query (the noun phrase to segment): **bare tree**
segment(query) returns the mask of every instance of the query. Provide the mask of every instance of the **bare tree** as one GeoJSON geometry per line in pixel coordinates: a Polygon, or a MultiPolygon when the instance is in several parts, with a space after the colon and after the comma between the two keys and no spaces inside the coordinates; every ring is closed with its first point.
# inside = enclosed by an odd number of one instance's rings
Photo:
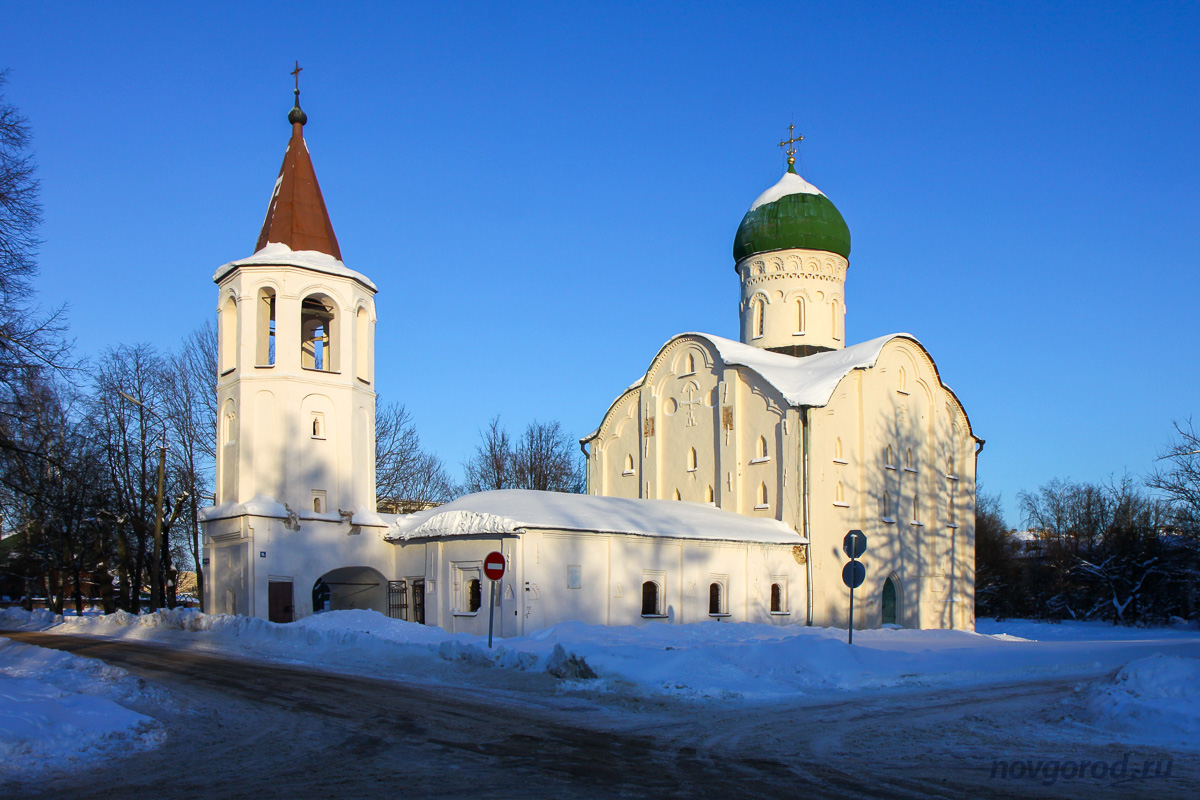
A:
{"type": "Polygon", "coordinates": [[[42,371],[66,366],[70,348],[62,336],[65,330],[61,311],[41,314],[35,306],[32,279],[36,274],[37,228],[41,221],[41,209],[38,199],[39,185],[35,175],[35,164],[29,151],[30,135],[26,121],[13,106],[4,101],[3,89],[7,81],[7,72],[0,72],[0,449],[16,446],[13,429],[20,426],[18,393],[42,382],[42,371]]]}
{"type": "Polygon", "coordinates": [[[1174,422],[1176,437],[1158,459],[1158,465],[1145,481],[1148,487],[1160,491],[1175,504],[1179,524],[1194,537],[1200,537],[1200,439],[1190,418],[1183,424],[1174,422]]]}
{"type": "Polygon", "coordinates": [[[580,493],[582,489],[582,474],[576,454],[575,443],[565,433],[558,422],[540,423],[533,421],[517,441],[514,454],[516,488],[546,491],[580,493]]]}
{"type": "Polygon", "coordinates": [[[441,459],[422,449],[418,432],[410,414],[402,404],[392,403],[377,405],[375,425],[376,431],[376,493],[382,507],[393,506],[403,501],[412,501],[418,503],[439,503],[447,501],[453,493],[452,486],[441,459]]]}
{"type": "Polygon", "coordinates": [[[197,592],[203,609],[204,574],[201,557],[200,500],[211,495],[214,483],[217,409],[216,401],[217,339],[215,326],[209,320],[183,339],[179,350],[166,360],[164,375],[165,386],[164,409],[169,425],[171,468],[174,483],[187,495],[180,510],[182,523],[174,531],[173,544],[186,555],[186,559],[175,558],[176,563],[191,563],[196,573],[197,592]]]}
{"type": "Polygon", "coordinates": [[[499,415],[491,419],[487,427],[480,431],[480,441],[471,457],[464,464],[465,487],[466,492],[477,492],[501,489],[513,488],[515,484],[513,447],[506,430],[501,426],[499,415]]]}
{"type": "Polygon", "coordinates": [[[582,470],[574,453],[574,443],[557,421],[529,424],[514,443],[496,416],[480,434],[480,442],[471,458],[464,464],[465,490],[472,492],[513,488],[577,493],[582,491],[582,470]]]}
{"type": "MultiPolygon", "coordinates": [[[[142,344],[134,346],[121,345],[106,352],[97,371],[91,406],[91,413],[104,458],[114,511],[123,522],[117,528],[118,606],[135,613],[141,608],[140,593],[147,576],[153,574],[153,531],[155,526],[159,448],[166,435],[167,386],[165,361],[151,346],[142,344]],[[136,400],[136,404],[121,396],[122,392],[136,400]]],[[[169,473],[163,497],[169,502],[184,495],[176,474],[169,473]]],[[[161,575],[168,576],[171,570],[170,547],[164,547],[159,551],[161,575]]],[[[164,510],[163,538],[168,541],[171,523],[180,508],[164,510]]]]}

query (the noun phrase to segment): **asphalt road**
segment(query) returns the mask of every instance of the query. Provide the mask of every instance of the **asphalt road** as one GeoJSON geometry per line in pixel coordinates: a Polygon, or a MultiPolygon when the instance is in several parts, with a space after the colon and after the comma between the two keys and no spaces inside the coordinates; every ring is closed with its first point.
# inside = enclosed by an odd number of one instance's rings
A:
{"type": "Polygon", "coordinates": [[[442,682],[384,680],[219,656],[171,647],[87,637],[0,631],[15,640],[104,660],[162,686],[180,700],[179,710],[134,709],[157,717],[168,733],[164,746],[128,758],[107,760],[82,772],[45,776],[26,784],[0,783],[0,798],[395,798],[420,797],[528,798],[683,797],[986,798],[990,797],[1191,798],[1200,795],[1200,777],[1192,756],[1051,735],[1056,721],[1068,716],[1075,693],[1071,682],[1051,681],[979,689],[862,693],[824,702],[707,704],[645,703],[616,697],[555,695],[541,676],[514,691],[511,679],[486,668],[442,682]],[[997,779],[995,760],[1116,759],[1136,749],[1135,767],[1142,758],[1171,759],[1171,775],[1131,781],[997,779]]]}

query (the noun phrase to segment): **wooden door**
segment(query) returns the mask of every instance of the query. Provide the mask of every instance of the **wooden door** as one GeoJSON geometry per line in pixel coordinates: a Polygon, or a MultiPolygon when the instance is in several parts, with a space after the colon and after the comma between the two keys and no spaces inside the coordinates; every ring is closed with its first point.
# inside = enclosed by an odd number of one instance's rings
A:
{"type": "Polygon", "coordinates": [[[293,597],[293,583],[289,581],[277,581],[271,580],[269,584],[269,618],[270,622],[287,623],[292,622],[294,618],[293,597]]]}

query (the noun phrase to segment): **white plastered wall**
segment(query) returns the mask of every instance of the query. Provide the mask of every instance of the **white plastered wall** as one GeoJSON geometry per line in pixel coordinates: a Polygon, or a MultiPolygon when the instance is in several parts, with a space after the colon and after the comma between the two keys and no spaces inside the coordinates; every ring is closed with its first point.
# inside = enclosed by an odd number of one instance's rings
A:
{"type": "Polygon", "coordinates": [[[767,349],[806,345],[841,350],[845,345],[845,283],[848,260],[834,253],[803,249],[789,249],[746,257],[736,265],[741,281],[740,316],[741,342],[767,349]],[[758,332],[756,302],[762,303],[762,334],[758,332]],[[802,301],[804,307],[803,320],[798,306],[802,301]]]}

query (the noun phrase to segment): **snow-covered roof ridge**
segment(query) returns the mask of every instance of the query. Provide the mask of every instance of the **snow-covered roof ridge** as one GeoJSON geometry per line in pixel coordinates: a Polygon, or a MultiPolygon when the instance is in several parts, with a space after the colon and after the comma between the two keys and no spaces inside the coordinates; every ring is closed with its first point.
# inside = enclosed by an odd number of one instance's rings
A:
{"type": "Polygon", "coordinates": [[[824,195],[821,191],[796,173],[788,171],[784,173],[783,177],[775,184],[762,193],[751,206],[749,211],[753,211],[762,206],[776,201],[786,196],[794,194],[803,194],[824,195]]]}
{"type": "Polygon", "coordinates": [[[350,278],[377,292],[375,284],[363,274],[350,269],[340,260],[328,254],[313,250],[293,251],[286,243],[270,242],[249,257],[229,262],[221,266],[213,276],[214,282],[218,282],[233,269],[243,266],[272,265],[295,266],[329,274],[350,278]]]}
{"type": "Polygon", "coordinates": [[[497,490],[466,495],[442,506],[397,518],[392,524],[385,538],[393,541],[476,534],[512,533],[529,529],[549,529],[603,533],[624,533],[654,537],[781,544],[804,544],[805,539],[783,522],[774,519],[754,518],[700,504],[679,501],[630,499],[526,490],[497,490]]]}
{"type": "Polygon", "coordinates": [[[889,334],[838,350],[827,351],[803,357],[786,355],[710,334],[693,332],[680,334],[672,339],[690,336],[706,339],[713,345],[725,363],[752,369],[778,390],[791,405],[821,407],[828,403],[839,382],[853,370],[870,368],[875,364],[883,347],[890,341],[897,338],[908,338],[919,344],[915,337],[907,333],[889,334]]]}

